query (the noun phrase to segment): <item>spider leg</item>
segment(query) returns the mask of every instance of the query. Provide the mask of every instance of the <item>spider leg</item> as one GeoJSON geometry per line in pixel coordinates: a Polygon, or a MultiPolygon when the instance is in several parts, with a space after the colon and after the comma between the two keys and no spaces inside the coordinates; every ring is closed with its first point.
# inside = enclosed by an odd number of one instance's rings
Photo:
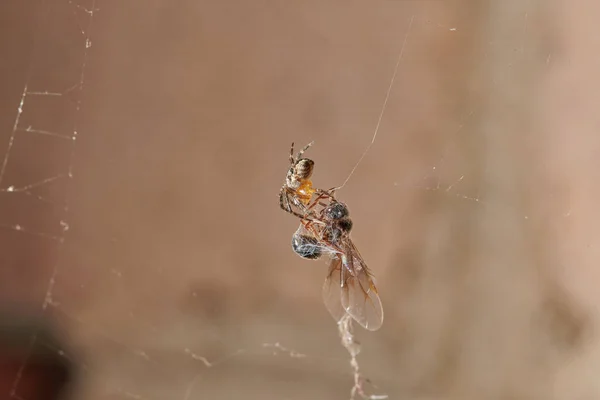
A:
{"type": "Polygon", "coordinates": [[[313,236],[319,240],[323,239],[322,238],[322,234],[318,232],[316,227],[314,227],[314,223],[318,222],[321,223],[324,221],[316,220],[304,220],[300,222],[304,225],[305,229],[310,232],[313,236]]]}
{"type": "Polygon", "coordinates": [[[326,192],[330,198],[334,199],[335,201],[335,192],[341,188],[342,187],[335,187],[328,189],[326,192]]]}
{"type": "Polygon", "coordinates": [[[292,142],[290,151],[289,160],[292,165],[296,164],[295,163],[294,154],[294,142],[292,142]]]}
{"type": "Polygon", "coordinates": [[[292,208],[290,199],[287,191],[285,187],[282,187],[279,194],[279,200],[280,208],[285,211],[302,219],[304,218],[304,216],[293,209],[292,208]]]}
{"type": "Polygon", "coordinates": [[[321,198],[330,198],[334,200],[336,200],[334,192],[339,188],[335,187],[337,188],[332,188],[327,190],[317,189],[316,192],[321,198]]]}
{"type": "Polygon", "coordinates": [[[301,219],[302,220],[306,220],[311,221],[313,220],[314,212],[309,212],[309,210],[304,207],[299,207],[290,200],[289,192],[287,190],[285,186],[280,189],[279,198],[280,208],[285,211],[301,219]],[[293,209],[293,205],[301,209],[305,213],[302,214],[293,209]]]}
{"type": "Polygon", "coordinates": [[[305,151],[309,148],[314,144],[314,141],[311,141],[311,142],[304,147],[304,148],[299,151],[296,157],[296,161],[300,159],[305,151]]]}
{"type": "Polygon", "coordinates": [[[319,201],[325,198],[331,198],[335,200],[329,193],[328,191],[324,191],[320,189],[317,189],[316,192],[317,195],[316,199],[307,205],[307,210],[311,210],[318,205],[326,206],[327,205],[319,201]]]}

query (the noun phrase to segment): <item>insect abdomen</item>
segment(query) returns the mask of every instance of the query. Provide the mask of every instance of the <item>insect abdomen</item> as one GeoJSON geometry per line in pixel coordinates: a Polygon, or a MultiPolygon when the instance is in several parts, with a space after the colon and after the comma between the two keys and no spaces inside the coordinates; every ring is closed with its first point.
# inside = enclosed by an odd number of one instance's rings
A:
{"type": "Polygon", "coordinates": [[[310,259],[318,259],[322,254],[322,252],[317,239],[311,236],[302,234],[294,234],[292,238],[292,247],[294,252],[303,258],[310,259]]]}

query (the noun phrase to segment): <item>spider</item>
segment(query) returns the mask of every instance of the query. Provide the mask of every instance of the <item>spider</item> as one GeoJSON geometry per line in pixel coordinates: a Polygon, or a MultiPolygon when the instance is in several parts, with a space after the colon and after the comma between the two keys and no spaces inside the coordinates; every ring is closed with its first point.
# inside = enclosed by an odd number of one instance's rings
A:
{"type": "Polygon", "coordinates": [[[280,207],[285,211],[303,220],[313,220],[316,213],[312,210],[322,198],[333,198],[333,191],[326,191],[319,189],[313,187],[310,179],[314,169],[314,161],[307,158],[302,158],[304,152],[314,144],[314,140],[300,150],[294,158],[294,143],[292,143],[290,151],[289,159],[291,166],[287,173],[285,183],[281,188],[279,194],[280,207]],[[311,198],[316,194],[318,195],[317,200],[311,203],[311,198]]]}

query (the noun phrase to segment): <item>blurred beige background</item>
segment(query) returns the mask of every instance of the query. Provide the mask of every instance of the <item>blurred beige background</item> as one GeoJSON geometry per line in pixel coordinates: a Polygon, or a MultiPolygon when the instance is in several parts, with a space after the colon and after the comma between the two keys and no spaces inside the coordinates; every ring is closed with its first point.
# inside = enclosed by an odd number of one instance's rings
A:
{"type": "Polygon", "coordinates": [[[381,331],[357,333],[364,347],[359,359],[364,374],[393,399],[599,399],[600,386],[594,373],[600,366],[598,292],[597,153],[600,148],[597,73],[600,61],[596,31],[600,7],[591,1],[387,1],[383,2],[185,1],[36,1],[6,2],[0,36],[0,132],[6,166],[0,178],[1,257],[0,299],[53,318],[64,331],[70,348],[64,351],[83,371],[75,390],[78,399],[348,399],[352,378],[347,353],[319,296],[327,265],[298,258],[289,246],[297,221],[279,209],[276,196],[286,174],[290,142],[317,142],[307,155],[316,161],[314,185],[327,188],[342,183],[371,140],[401,47],[406,43],[378,136],[369,152],[338,197],[350,205],[355,224],[353,238],[376,275],[386,315],[381,331]],[[23,113],[17,112],[25,86],[23,113]]]}

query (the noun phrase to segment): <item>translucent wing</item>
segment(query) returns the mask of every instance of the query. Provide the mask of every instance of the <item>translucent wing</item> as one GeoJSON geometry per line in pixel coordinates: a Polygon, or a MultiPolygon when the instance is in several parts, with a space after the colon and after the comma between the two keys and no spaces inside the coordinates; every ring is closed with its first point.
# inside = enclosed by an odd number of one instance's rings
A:
{"type": "Polygon", "coordinates": [[[346,310],[342,304],[341,298],[341,292],[342,288],[341,283],[342,263],[340,255],[334,255],[331,260],[328,273],[323,286],[322,293],[325,306],[336,322],[339,322],[346,314],[346,310]]]}
{"type": "Polygon", "coordinates": [[[373,331],[377,330],[382,326],[384,314],[380,298],[372,276],[360,254],[349,237],[346,242],[347,251],[342,256],[342,265],[345,272],[346,286],[346,290],[342,290],[342,303],[347,312],[361,325],[366,329],[373,331]]]}
{"type": "Polygon", "coordinates": [[[338,322],[346,313],[367,330],[375,331],[381,327],[383,320],[383,308],[370,272],[360,254],[350,239],[346,238],[344,245],[346,251],[341,254],[336,254],[330,264],[329,271],[323,287],[323,300],[332,317],[338,322]]]}

